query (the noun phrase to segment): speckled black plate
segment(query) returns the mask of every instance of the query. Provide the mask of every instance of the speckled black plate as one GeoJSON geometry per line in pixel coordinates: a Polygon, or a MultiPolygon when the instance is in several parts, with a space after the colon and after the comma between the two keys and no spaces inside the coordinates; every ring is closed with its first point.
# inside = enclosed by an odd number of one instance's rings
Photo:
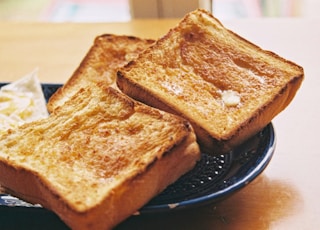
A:
{"type": "Polygon", "coordinates": [[[152,200],[140,210],[139,214],[172,211],[203,205],[219,201],[239,190],[255,179],[266,167],[272,158],[275,148],[275,132],[271,123],[255,136],[243,144],[227,154],[215,156],[203,153],[201,159],[193,170],[180,178],[177,182],[170,186],[158,196],[152,200]]]}
{"type": "MultiPolygon", "coordinates": [[[[137,214],[142,214],[162,212],[174,211],[202,205],[218,201],[232,194],[245,186],[257,177],[266,167],[272,158],[275,148],[275,133],[271,123],[265,127],[265,128],[252,138],[227,154],[221,155],[215,155],[203,153],[201,159],[193,170],[183,176],[177,181],[143,207],[137,214]]],[[[7,194],[0,194],[0,211],[7,207],[23,207],[29,210],[44,210],[38,205],[32,205],[18,199],[7,194]]],[[[61,85],[57,84],[43,84],[42,87],[45,96],[47,100],[61,85]]]]}

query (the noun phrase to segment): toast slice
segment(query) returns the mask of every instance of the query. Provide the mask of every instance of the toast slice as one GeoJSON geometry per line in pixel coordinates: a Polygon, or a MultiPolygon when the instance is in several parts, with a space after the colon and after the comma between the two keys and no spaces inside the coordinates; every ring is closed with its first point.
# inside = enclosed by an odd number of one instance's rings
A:
{"type": "Polygon", "coordinates": [[[144,39],[132,36],[105,34],[95,38],[94,43],[78,67],[73,74],[64,85],[64,86],[59,89],[55,93],[49,100],[47,106],[49,112],[51,112],[57,107],[62,105],[77,92],[78,92],[79,88],[84,87],[89,82],[103,82],[107,85],[116,86],[115,82],[116,78],[116,70],[126,64],[133,59],[138,56],[138,54],[151,45],[155,41],[150,39],[144,39]]]}
{"type": "Polygon", "coordinates": [[[216,18],[207,12],[199,9],[187,14],[178,25],[161,38],[151,47],[141,54],[138,58],[119,70],[117,78],[118,88],[131,97],[154,107],[182,116],[191,122],[196,132],[198,140],[204,152],[222,153],[230,150],[262,129],[280,112],[291,102],[302,82],[304,75],[303,68],[269,51],[264,50],[224,27],[216,18]]]}
{"type": "Polygon", "coordinates": [[[194,132],[189,122],[177,116],[155,109],[133,100],[117,90],[102,84],[91,83],[90,87],[82,89],[62,106],[58,108],[46,119],[25,124],[15,129],[10,129],[4,134],[0,135],[1,148],[0,153],[0,184],[14,195],[32,203],[39,203],[44,207],[53,211],[68,225],[73,229],[110,229],[135,212],[179,177],[194,167],[200,156],[199,149],[194,132]]]}

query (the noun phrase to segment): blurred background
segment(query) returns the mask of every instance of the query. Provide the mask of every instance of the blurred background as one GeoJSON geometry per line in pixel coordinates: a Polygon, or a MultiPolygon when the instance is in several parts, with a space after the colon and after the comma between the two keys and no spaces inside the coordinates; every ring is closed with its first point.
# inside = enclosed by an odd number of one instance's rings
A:
{"type": "Polygon", "coordinates": [[[246,18],[253,17],[319,17],[320,4],[320,0],[0,0],[0,21],[34,21],[57,22],[123,22],[138,18],[180,18],[186,13],[199,7],[208,9],[217,17],[221,19],[246,18]]]}

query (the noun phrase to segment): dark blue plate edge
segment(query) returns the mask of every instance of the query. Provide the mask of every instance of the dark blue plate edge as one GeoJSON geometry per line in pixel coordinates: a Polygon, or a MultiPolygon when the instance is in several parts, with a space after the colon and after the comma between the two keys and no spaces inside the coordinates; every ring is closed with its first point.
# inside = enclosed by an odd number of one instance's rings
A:
{"type": "Polygon", "coordinates": [[[141,209],[139,211],[137,214],[141,215],[142,214],[150,214],[164,212],[174,211],[178,211],[183,210],[189,208],[193,208],[206,205],[220,201],[238,191],[250,183],[264,171],[270,162],[273,156],[275,150],[276,144],[276,135],[272,123],[269,123],[265,128],[269,134],[269,140],[263,151],[258,158],[257,163],[252,168],[249,173],[240,179],[235,183],[229,186],[214,193],[202,197],[184,201],[177,204],[171,204],[170,206],[166,204],[161,205],[145,206],[141,209]]]}

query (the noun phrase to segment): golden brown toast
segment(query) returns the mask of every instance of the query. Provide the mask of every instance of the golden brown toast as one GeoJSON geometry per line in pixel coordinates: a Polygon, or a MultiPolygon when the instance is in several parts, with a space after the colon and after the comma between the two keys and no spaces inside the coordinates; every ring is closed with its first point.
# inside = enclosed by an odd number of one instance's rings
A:
{"type": "Polygon", "coordinates": [[[0,136],[1,149],[0,154],[0,184],[14,195],[32,203],[38,203],[54,212],[68,225],[73,229],[110,229],[126,218],[131,215],[183,174],[193,168],[200,155],[194,132],[189,122],[177,116],[155,109],[133,100],[117,90],[102,84],[90,83],[90,87],[80,89],[78,93],[56,110],[46,119],[25,124],[0,136]]]}
{"type": "Polygon", "coordinates": [[[116,86],[115,82],[116,78],[116,72],[119,67],[121,67],[138,56],[138,54],[151,45],[155,41],[150,39],[144,39],[132,36],[106,34],[95,37],[94,43],[78,67],[62,88],[59,89],[49,100],[47,107],[50,113],[57,107],[62,105],[78,91],[80,87],[84,88],[88,82],[104,82],[105,85],[116,86]]]}
{"type": "Polygon", "coordinates": [[[264,127],[291,102],[303,79],[304,73],[301,67],[269,51],[264,50],[224,27],[217,19],[204,10],[197,10],[186,15],[181,22],[136,59],[132,61],[118,72],[117,83],[119,88],[126,94],[133,98],[160,109],[182,116],[191,122],[197,134],[198,140],[204,151],[219,153],[228,151],[256,133],[264,127]]]}

